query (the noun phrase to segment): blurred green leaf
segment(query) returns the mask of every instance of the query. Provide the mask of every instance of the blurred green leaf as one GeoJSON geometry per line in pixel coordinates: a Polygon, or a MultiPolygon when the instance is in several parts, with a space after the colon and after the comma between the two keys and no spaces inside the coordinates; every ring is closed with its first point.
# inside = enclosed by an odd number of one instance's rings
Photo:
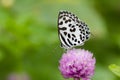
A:
{"type": "Polygon", "coordinates": [[[110,66],[109,64],[109,69],[116,75],[120,77],[120,66],[119,66],[115,64],[111,64],[110,66]]]}

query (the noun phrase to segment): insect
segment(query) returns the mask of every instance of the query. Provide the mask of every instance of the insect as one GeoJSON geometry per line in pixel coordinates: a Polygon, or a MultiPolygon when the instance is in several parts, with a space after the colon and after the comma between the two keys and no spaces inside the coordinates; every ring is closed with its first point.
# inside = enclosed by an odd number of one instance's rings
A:
{"type": "Polygon", "coordinates": [[[86,40],[87,41],[90,37],[90,31],[86,23],[82,21],[74,14],[68,11],[60,11],[58,17],[58,32],[59,38],[61,42],[61,47],[66,48],[64,49],[69,49],[74,47],[77,46],[82,46],[86,40]]]}

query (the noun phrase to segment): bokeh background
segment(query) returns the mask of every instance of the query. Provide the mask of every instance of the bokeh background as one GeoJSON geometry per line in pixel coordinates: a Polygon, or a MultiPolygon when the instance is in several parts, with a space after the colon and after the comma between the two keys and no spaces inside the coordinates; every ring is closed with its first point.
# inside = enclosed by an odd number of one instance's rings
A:
{"type": "Polygon", "coordinates": [[[92,34],[90,40],[85,43],[84,46],[77,48],[83,48],[92,52],[96,58],[96,65],[95,74],[92,80],[120,80],[117,76],[112,73],[108,68],[109,65],[114,63],[115,64],[120,65],[120,0],[0,0],[0,80],[12,80],[14,79],[10,79],[12,75],[12,78],[18,76],[16,80],[61,80],[65,80],[60,73],[58,68],[59,64],[59,60],[61,56],[65,50],[60,47],[60,42],[58,37],[57,26],[57,22],[58,14],[59,10],[66,10],[72,12],[77,15],[80,19],[84,21],[88,24],[92,34]],[[28,77],[25,79],[23,79],[23,77],[28,77]]]}

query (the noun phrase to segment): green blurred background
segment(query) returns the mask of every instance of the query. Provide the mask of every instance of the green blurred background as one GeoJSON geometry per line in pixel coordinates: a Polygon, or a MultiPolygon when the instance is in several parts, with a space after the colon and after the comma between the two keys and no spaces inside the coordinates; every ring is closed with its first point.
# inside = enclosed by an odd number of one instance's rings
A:
{"type": "Polygon", "coordinates": [[[114,63],[118,65],[120,65],[120,0],[0,0],[0,80],[11,80],[7,77],[13,73],[19,75],[20,75],[24,73],[29,77],[29,80],[65,80],[60,73],[58,68],[59,62],[59,60],[64,52],[64,51],[65,50],[60,47],[60,42],[58,37],[57,26],[57,22],[58,14],[59,10],[66,10],[72,12],[77,15],[80,19],[84,21],[88,24],[92,34],[90,40],[85,43],[84,46],[77,48],[83,48],[92,52],[93,52],[97,62],[96,65],[95,74],[93,78],[93,80],[120,80],[120,78],[119,78],[115,75],[108,69],[108,65],[114,63]]]}

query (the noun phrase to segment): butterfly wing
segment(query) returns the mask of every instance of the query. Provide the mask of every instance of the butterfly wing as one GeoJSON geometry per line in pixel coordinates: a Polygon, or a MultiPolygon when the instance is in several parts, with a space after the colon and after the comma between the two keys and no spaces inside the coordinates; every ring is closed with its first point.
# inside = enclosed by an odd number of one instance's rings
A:
{"type": "Polygon", "coordinates": [[[88,27],[85,23],[78,19],[78,17],[72,13],[71,13],[67,11],[60,11],[58,17],[58,32],[59,38],[61,42],[61,47],[65,48],[66,49],[71,48],[76,46],[80,46],[83,45],[86,40],[89,39],[90,35],[90,32],[88,27]]]}

